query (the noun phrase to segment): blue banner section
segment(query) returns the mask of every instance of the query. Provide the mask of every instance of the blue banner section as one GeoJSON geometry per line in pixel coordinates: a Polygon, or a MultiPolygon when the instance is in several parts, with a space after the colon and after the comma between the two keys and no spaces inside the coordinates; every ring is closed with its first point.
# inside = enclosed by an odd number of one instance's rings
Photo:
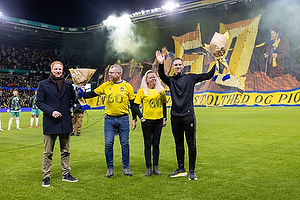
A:
{"type": "MultiPolygon", "coordinates": [[[[93,110],[100,109],[105,109],[105,107],[103,106],[98,107],[94,108],[92,108],[88,106],[84,106],[83,109],[86,110],[91,110],[95,109],[93,110]]],[[[25,108],[21,108],[21,112],[31,112],[32,108],[30,107],[23,107],[25,108]]],[[[9,108],[0,108],[0,113],[3,112],[1,113],[6,112],[10,112],[9,108]]]]}
{"type": "MultiPolygon", "coordinates": [[[[21,112],[31,112],[32,108],[30,107],[26,108],[28,107],[24,108],[21,108],[21,112]]],[[[0,112],[10,112],[10,109],[8,108],[0,108],[0,112]]]]}
{"type": "Polygon", "coordinates": [[[31,90],[35,90],[38,88],[34,88],[20,87],[0,87],[0,89],[10,89],[8,90],[13,89],[27,90],[27,89],[31,90]]]}

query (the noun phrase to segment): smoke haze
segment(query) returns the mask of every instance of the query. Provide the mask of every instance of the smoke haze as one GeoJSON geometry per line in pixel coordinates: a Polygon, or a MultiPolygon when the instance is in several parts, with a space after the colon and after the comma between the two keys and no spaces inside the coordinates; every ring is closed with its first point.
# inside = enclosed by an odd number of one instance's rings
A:
{"type": "Polygon", "coordinates": [[[133,59],[140,61],[144,60],[143,56],[143,52],[146,48],[146,39],[140,36],[135,33],[135,25],[131,21],[128,15],[123,15],[120,17],[110,16],[104,21],[104,25],[108,31],[108,38],[106,46],[107,56],[117,57],[115,58],[121,59],[121,61],[127,62],[133,59]]]}
{"type": "MultiPolygon", "coordinates": [[[[280,26],[283,34],[288,36],[291,39],[295,41],[299,46],[300,40],[297,38],[299,38],[300,28],[299,24],[300,22],[300,1],[298,0],[275,0],[273,1],[268,1],[268,3],[264,8],[264,9],[261,21],[261,25],[260,30],[264,30],[268,32],[272,26],[280,26]]],[[[291,44],[292,46],[297,44],[291,44]]]]}

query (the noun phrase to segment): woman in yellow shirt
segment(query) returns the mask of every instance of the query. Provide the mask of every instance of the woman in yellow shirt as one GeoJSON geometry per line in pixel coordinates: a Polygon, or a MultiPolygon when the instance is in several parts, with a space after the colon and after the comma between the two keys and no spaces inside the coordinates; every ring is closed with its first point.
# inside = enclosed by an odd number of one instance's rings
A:
{"type": "Polygon", "coordinates": [[[133,108],[136,113],[141,121],[142,128],[144,140],[144,149],[145,159],[147,170],[145,176],[149,176],[153,173],[156,175],[161,175],[158,169],[159,153],[159,147],[162,127],[166,126],[166,96],[165,91],[158,78],[156,74],[152,70],[148,70],[142,79],[142,82],[135,99],[133,108]],[[151,146],[153,146],[153,170],[152,172],[151,153],[151,146]],[[142,105],[141,110],[139,109],[139,105],[142,105]]]}

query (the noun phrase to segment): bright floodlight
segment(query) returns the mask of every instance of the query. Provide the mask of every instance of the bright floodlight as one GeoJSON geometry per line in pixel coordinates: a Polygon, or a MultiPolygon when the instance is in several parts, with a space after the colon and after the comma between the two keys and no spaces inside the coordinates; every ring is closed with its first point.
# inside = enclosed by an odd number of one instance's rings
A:
{"type": "Polygon", "coordinates": [[[173,2],[169,2],[165,5],[161,7],[164,9],[169,10],[173,10],[177,7],[179,7],[179,4],[171,3],[173,2]]]}
{"type": "Polygon", "coordinates": [[[129,16],[130,18],[136,16],[152,13],[156,13],[161,11],[162,10],[167,10],[171,11],[180,6],[179,4],[171,3],[173,2],[168,2],[167,4],[162,6],[158,8],[156,8],[144,10],[137,12],[133,13],[130,15],[129,16]]]}
{"type": "Polygon", "coordinates": [[[3,15],[1,11],[0,14],[1,17],[3,15]]]}

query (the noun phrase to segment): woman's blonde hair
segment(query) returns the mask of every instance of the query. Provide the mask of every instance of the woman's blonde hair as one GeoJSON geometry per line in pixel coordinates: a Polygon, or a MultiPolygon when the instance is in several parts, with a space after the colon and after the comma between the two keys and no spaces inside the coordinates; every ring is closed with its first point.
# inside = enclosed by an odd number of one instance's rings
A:
{"type": "Polygon", "coordinates": [[[150,70],[148,70],[143,77],[142,80],[140,87],[141,88],[143,88],[144,92],[146,95],[150,94],[148,88],[149,88],[147,83],[146,80],[148,76],[148,74],[152,73],[154,74],[156,79],[156,83],[154,89],[156,89],[157,92],[160,93],[164,90],[164,88],[161,83],[158,77],[155,73],[154,71],[150,70]]]}

